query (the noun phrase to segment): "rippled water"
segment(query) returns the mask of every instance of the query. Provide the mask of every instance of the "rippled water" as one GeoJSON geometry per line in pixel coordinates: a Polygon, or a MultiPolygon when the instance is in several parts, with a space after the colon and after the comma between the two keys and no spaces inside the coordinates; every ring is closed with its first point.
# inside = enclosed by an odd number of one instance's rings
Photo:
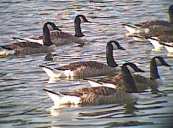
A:
{"type": "MultiPolygon", "coordinates": [[[[99,128],[104,127],[109,128],[119,126],[124,127],[128,126],[141,128],[144,127],[165,127],[170,119],[173,118],[173,100],[173,80],[172,73],[169,69],[160,67],[159,70],[164,84],[159,89],[165,92],[168,95],[159,97],[152,94],[149,91],[138,95],[139,98],[136,104],[130,105],[120,105],[116,104],[110,105],[91,106],[72,108],[61,108],[54,110],[51,109],[53,103],[42,89],[46,87],[51,89],[60,90],[66,90],[78,88],[89,85],[86,81],[78,80],[73,81],[59,80],[53,83],[48,83],[48,76],[37,66],[40,64],[49,62],[44,61],[45,54],[38,55],[18,57],[0,59],[0,128],[29,127],[38,127],[43,128],[50,127],[54,128],[67,127],[73,128],[82,127],[91,128],[95,127],[99,128]]],[[[120,24],[127,22],[132,22],[132,23],[154,19],[167,19],[167,9],[170,4],[173,4],[171,0],[107,0],[92,0],[88,1],[82,0],[70,0],[66,1],[60,0],[39,0],[35,1],[29,0],[0,0],[0,44],[6,44],[11,41],[11,37],[16,36],[25,37],[27,36],[40,35],[42,31],[41,27],[45,21],[53,21],[65,31],[74,32],[73,23],[74,17],[78,14],[83,14],[94,23],[88,24],[83,24],[82,28],[86,36],[84,37],[88,40],[88,44],[83,47],[78,47],[75,45],[70,45],[57,48],[58,57],[56,59],[56,64],[64,64],[81,60],[97,60],[105,63],[105,46],[107,41],[111,39],[116,39],[128,50],[124,51],[115,51],[115,57],[118,63],[122,63],[126,61],[138,62],[143,69],[148,70],[149,66],[149,59],[155,55],[161,55],[166,56],[166,52],[158,53],[150,52],[152,48],[150,44],[133,42],[135,43],[127,43],[133,40],[124,37],[125,30],[120,24]]],[[[173,58],[166,58],[169,64],[173,65],[173,58]]],[[[145,73],[147,77],[149,72],[145,73]]]]}

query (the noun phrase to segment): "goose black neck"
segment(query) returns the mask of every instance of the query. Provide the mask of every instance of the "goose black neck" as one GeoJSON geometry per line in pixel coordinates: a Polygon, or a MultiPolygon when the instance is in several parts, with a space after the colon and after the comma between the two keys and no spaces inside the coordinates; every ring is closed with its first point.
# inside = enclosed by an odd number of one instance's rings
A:
{"type": "Polygon", "coordinates": [[[48,23],[45,23],[43,27],[43,43],[44,45],[49,46],[53,44],[51,41],[49,27],[48,29],[48,25],[47,27],[48,23]]]}
{"type": "Polygon", "coordinates": [[[108,66],[113,67],[117,67],[118,65],[115,61],[113,57],[113,49],[108,46],[106,48],[106,57],[108,66]]]}
{"type": "Polygon", "coordinates": [[[150,63],[150,79],[160,79],[160,78],[157,66],[155,59],[152,59],[150,63]]]}
{"type": "Polygon", "coordinates": [[[170,23],[172,23],[173,25],[173,12],[171,12],[169,13],[169,17],[170,23]]]}
{"type": "Polygon", "coordinates": [[[125,86],[127,90],[127,92],[129,92],[133,93],[137,92],[137,88],[134,80],[133,77],[128,69],[124,64],[122,67],[122,71],[123,81],[125,86]]]}
{"type": "Polygon", "coordinates": [[[78,37],[83,37],[84,35],[81,30],[81,24],[80,26],[81,22],[79,18],[80,17],[76,17],[74,22],[75,30],[75,36],[78,37]]]}
{"type": "Polygon", "coordinates": [[[170,23],[173,23],[173,6],[172,4],[169,8],[169,17],[170,23]]]}

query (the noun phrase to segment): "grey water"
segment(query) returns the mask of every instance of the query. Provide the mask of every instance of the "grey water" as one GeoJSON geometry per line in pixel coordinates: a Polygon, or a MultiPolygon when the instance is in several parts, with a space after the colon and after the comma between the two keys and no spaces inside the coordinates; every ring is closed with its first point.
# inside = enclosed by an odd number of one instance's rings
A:
{"type": "Polygon", "coordinates": [[[117,39],[126,50],[124,51],[114,51],[114,57],[119,65],[127,61],[139,63],[140,67],[147,71],[144,75],[149,78],[149,62],[152,57],[156,55],[160,55],[164,57],[169,64],[173,66],[173,58],[166,57],[166,52],[164,49],[162,52],[158,53],[151,51],[152,47],[148,42],[142,43],[136,42],[124,36],[126,31],[121,24],[129,22],[135,23],[148,20],[161,19],[168,20],[167,10],[169,5],[173,4],[173,0],[86,0],[36,0],[0,0],[0,45],[9,44],[14,36],[23,37],[37,36],[42,34],[42,25],[47,21],[53,21],[64,31],[74,33],[74,26],[73,22],[76,15],[81,14],[85,15],[92,23],[82,24],[82,29],[84,33],[87,43],[84,47],[79,47],[74,44],[58,47],[56,51],[57,56],[55,62],[49,62],[44,60],[45,54],[31,55],[16,57],[0,58],[0,128],[29,128],[33,127],[42,128],[75,128],[79,127],[92,128],[101,128],[124,127],[140,128],[167,127],[170,123],[173,116],[173,71],[163,67],[159,67],[159,71],[163,84],[158,88],[166,94],[166,95],[157,96],[151,93],[149,90],[144,93],[138,94],[138,99],[136,103],[131,105],[121,105],[117,104],[79,107],[69,107],[54,109],[52,109],[53,103],[51,100],[43,90],[45,87],[56,91],[67,90],[90,86],[85,80],[76,80],[72,81],[66,80],[59,80],[50,83],[46,74],[39,66],[40,64],[47,63],[51,63],[61,65],[76,61],[89,60],[94,60],[106,63],[105,54],[105,50],[106,42],[113,39],[117,39]]]}

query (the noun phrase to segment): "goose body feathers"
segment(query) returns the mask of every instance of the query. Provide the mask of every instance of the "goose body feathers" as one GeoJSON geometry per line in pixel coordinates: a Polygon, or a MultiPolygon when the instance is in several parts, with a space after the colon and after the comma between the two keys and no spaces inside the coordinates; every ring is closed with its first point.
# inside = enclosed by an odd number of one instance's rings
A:
{"type": "MultiPolygon", "coordinates": [[[[83,105],[94,105],[105,104],[120,103],[129,102],[130,100],[134,100],[134,96],[133,98],[132,94],[128,93],[130,91],[130,93],[132,89],[135,89],[135,83],[134,85],[125,78],[126,76],[127,75],[123,76],[123,79],[125,82],[120,83],[125,85],[126,86],[132,86],[131,90],[126,90],[123,86],[120,86],[117,88],[116,89],[102,86],[86,88],[83,88],[75,90],[68,92],[54,92],[47,89],[44,89],[44,91],[46,91],[51,99],[53,100],[55,106],[58,106],[67,104],[78,105],[78,104],[83,105]]],[[[121,69],[122,70],[128,70],[126,66],[126,64],[124,64],[121,69]]],[[[143,71],[140,69],[138,67],[136,71],[143,71]]],[[[124,72],[123,73],[124,75],[124,72]]]]}
{"type": "Polygon", "coordinates": [[[126,28],[129,33],[127,34],[128,36],[135,35],[147,36],[149,37],[156,36],[160,35],[166,32],[169,33],[173,33],[173,28],[172,30],[173,26],[173,6],[172,4],[169,8],[169,21],[159,20],[150,21],[138,23],[139,24],[132,24],[126,23],[128,24],[123,24],[125,28],[126,28]]]}
{"type": "MultiPolygon", "coordinates": [[[[132,75],[135,82],[137,88],[137,92],[142,92],[149,88],[154,92],[158,91],[158,85],[159,87],[161,80],[160,82],[160,77],[157,66],[158,65],[162,66],[161,65],[165,66],[170,67],[163,58],[164,57],[156,56],[152,58],[150,62],[150,78],[148,78],[138,74],[134,74],[132,75]]],[[[92,81],[90,80],[89,82],[92,87],[95,86],[102,86],[114,88],[118,88],[116,87],[120,85],[116,84],[123,78],[122,73],[119,73],[119,74],[113,77],[105,79],[103,79],[96,81],[92,81]]]]}
{"type": "Polygon", "coordinates": [[[12,43],[7,45],[1,46],[0,47],[0,56],[17,55],[24,54],[28,54],[43,53],[47,52],[54,51],[54,47],[52,42],[51,41],[50,36],[50,32],[48,28],[48,24],[53,25],[55,24],[51,22],[46,22],[43,27],[43,44],[35,42],[32,42],[26,39],[24,40],[26,41],[20,42],[22,41],[12,43]]]}

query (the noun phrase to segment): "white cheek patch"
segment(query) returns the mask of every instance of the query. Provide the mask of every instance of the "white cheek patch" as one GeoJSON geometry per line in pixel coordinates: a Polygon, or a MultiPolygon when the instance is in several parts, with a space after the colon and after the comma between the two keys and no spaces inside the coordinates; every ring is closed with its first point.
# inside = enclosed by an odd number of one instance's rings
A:
{"type": "Polygon", "coordinates": [[[118,47],[115,43],[111,43],[113,47],[114,50],[117,50],[118,48],[118,47]]]}
{"type": "Polygon", "coordinates": [[[162,64],[158,58],[155,59],[157,66],[161,66],[162,64]]]}
{"type": "Polygon", "coordinates": [[[50,32],[51,30],[52,32],[53,28],[49,23],[47,26],[50,32]]]}
{"type": "Polygon", "coordinates": [[[55,106],[58,106],[66,104],[76,104],[76,105],[80,103],[80,97],[75,96],[71,96],[60,94],[62,95],[57,95],[53,93],[47,92],[48,96],[51,98],[54,103],[55,106]]]}
{"type": "Polygon", "coordinates": [[[83,23],[84,21],[83,17],[79,17],[81,22],[83,23]]]}

